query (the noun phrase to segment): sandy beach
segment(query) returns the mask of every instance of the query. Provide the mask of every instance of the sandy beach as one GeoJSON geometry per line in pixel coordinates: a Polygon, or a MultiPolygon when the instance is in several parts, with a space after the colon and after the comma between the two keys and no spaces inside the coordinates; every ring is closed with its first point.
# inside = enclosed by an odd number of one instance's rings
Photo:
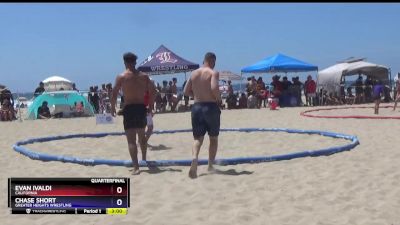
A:
{"type": "MultiPolygon", "coordinates": [[[[254,164],[243,164],[231,166],[215,166],[221,173],[209,174],[206,166],[199,166],[199,178],[192,180],[188,178],[188,167],[161,167],[157,170],[142,169],[140,176],[132,176],[127,167],[95,166],[84,166],[75,164],[32,160],[14,151],[11,146],[17,141],[35,137],[67,134],[123,131],[122,117],[117,117],[114,125],[96,125],[94,117],[86,118],[1,122],[0,145],[3,154],[0,158],[1,175],[0,190],[3,209],[0,214],[1,224],[29,224],[33,225],[74,224],[146,224],[150,225],[169,224],[173,225],[196,224],[253,224],[348,225],[392,225],[400,224],[400,138],[400,120],[338,119],[323,119],[302,117],[299,113],[312,107],[283,108],[273,111],[265,109],[223,110],[221,116],[221,128],[288,128],[330,131],[358,136],[360,143],[354,150],[327,156],[254,164]],[[131,177],[131,206],[126,216],[96,215],[12,215],[7,207],[7,181],[8,177],[131,177]]],[[[324,148],[346,144],[350,141],[312,135],[277,133],[247,133],[225,132],[220,134],[220,142],[217,158],[272,155],[324,148]]],[[[95,139],[89,138],[64,140],[28,145],[31,150],[53,154],[116,159],[130,159],[124,135],[95,139]]],[[[191,159],[192,133],[156,135],[152,136],[149,144],[155,147],[148,149],[149,160],[170,159],[191,159]]],[[[190,112],[157,114],[154,118],[155,130],[184,129],[191,128],[190,112]]],[[[349,109],[337,111],[320,111],[312,114],[341,115],[374,115],[372,109],[349,109]]],[[[400,110],[381,109],[381,115],[400,116],[400,110]]],[[[200,158],[207,158],[208,137],[200,153],[200,158]]]]}

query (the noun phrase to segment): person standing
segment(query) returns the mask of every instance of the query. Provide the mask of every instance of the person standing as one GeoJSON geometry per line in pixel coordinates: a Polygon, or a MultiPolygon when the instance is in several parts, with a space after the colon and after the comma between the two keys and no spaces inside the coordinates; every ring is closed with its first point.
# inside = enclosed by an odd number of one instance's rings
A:
{"type": "Polygon", "coordinates": [[[45,92],[44,85],[44,84],[45,83],[41,82],[39,83],[39,87],[36,88],[34,92],[34,97],[36,97],[40,95],[44,92],[45,92]]]}
{"type": "Polygon", "coordinates": [[[398,78],[396,82],[396,90],[394,98],[395,99],[395,103],[393,108],[393,112],[395,110],[397,106],[397,102],[400,101],[400,73],[398,73],[398,78]]]}
{"type": "Polygon", "coordinates": [[[146,162],[147,145],[145,135],[145,129],[147,121],[146,117],[147,115],[147,110],[144,101],[146,92],[149,92],[149,110],[153,110],[155,92],[155,88],[148,75],[135,69],[137,57],[134,53],[128,52],[123,55],[123,58],[126,70],[116,77],[114,88],[112,91],[111,110],[112,116],[116,117],[116,103],[118,92],[122,89],[124,98],[123,119],[124,128],[127,139],[129,151],[134,169],[133,170],[133,175],[137,175],[140,174],[137,152],[136,135],[138,135],[139,142],[142,153],[142,159],[146,162]]]}
{"type": "Polygon", "coordinates": [[[375,103],[374,112],[375,114],[379,114],[379,106],[381,99],[382,95],[384,95],[384,85],[383,85],[381,80],[377,80],[375,83],[375,85],[373,87],[373,98],[375,103]]]}
{"type": "Polygon", "coordinates": [[[306,97],[308,99],[307,103],[308,102],[310,106],[315,106],[316,104],[315,100],[316,96],[316,84],[314,80],[313,80],[311,75],[308,75],[306,85],[305,83],[306,97]]]}
{"type": "Polygon", "coordinates": [[[208,170],[210,171],[214,170],[213,166],[217,151],[218,145],[218,138],[220,127],[220,113],[221,115],[220,107],[222,103],[221,94],[220,96],[218,81],[219,83],[219,73],[213,70],[216,62],[216,55],[211,52],[205,53],[205,55],[202,67],[192,72],[192,74],[185,86],[184,93],[186,95],[194,97],[194,105],[192,106],[191,119],[194,141],[192,148],[192,160],[189,172],[189,177],[193,179],[197,177],[198,155],[207,131],[210,139],[209,151],[208,170]]]}

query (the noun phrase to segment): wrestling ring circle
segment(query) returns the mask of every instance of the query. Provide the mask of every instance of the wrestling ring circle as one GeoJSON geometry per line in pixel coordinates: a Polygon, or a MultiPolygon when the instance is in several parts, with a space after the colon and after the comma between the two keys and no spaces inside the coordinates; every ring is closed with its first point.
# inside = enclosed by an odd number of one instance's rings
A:
{"type": "MultiPolygon", "coordinates": [[[[365,108],[369,108],[373,109],[375,107],[371,106],[360,106],[356,107],[335,107],[331,108],[313,109],[304,111],[299,114],[302,116],[314,118],[322,118],[341,119],[400,119],[400,116],[369,116],[357,115],[341,116],[337,116],[317,115],[313,115],[309,113],[314,112],[320,111],[337,110],[346,109],[365,108]]],[[[393,108],[393,106],[381,106],[378,108],[393,108]]]]}
{"type": "MultiPolygon", "coordinates": [[[[287,160],[304,157],[309,157],[326,156],[345,151],[348,151],[354,148],[360,143],[356,136],[330,132],[314,130],[285,129],[281,128],[226,128],[224,129],[220,129],[221,132],[281,132],[302,134],[317,135],[341,139],[349,140],[351,143],[344,145],[315,150],[309,150],[287,154],[280,155],[253,157],[223,158],[214,160],[216,165],[232,165],[248,163],[256,163],[278,161],[283,160],[287,160]]],[[[49,161],[58,161],[66,163],[72,163],[91,166],[100,165],[119,166],[132,167],[132,160],[118,160],[91,158],[81,158],[70,156],[53,155],[36,152],[25,147],[24,145],[36,143],[48,142],[56,140],[60,140],[78,138],[99,138],[107,136],[114,136],[125,135],[125,132],[112,132],[110,133],[73,134],[67,135],[53,136],[29,139],[17,142],[13,145],[13,149],[17,152],[22,154],[34,160],[49,161]]],[[[190,166],[192,159],[188,160],[171,160],[139,161],[139,167],[158,166],[190,166]]],[[[192,129],[183,129],[179,130],[160,130],[152,132],[154,135],[192,132],[192,129]]],[[[199,159],[198,165],[208,165],[208,159],[199,159]]]]}

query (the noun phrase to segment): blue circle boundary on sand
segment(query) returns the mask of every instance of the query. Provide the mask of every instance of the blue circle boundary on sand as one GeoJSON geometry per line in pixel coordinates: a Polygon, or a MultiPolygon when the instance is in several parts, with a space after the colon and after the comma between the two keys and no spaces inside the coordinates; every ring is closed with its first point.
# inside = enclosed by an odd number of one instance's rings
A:
{"type": "MultiPolygon", "coordinates": [[[[283,160],[288,160],[296,158],[307,157],[327,156],[344,151],[347,151],[352,149],[360,143],[356,136],[324,131],[275,128],[228,128],[219,130],[223,132],[281,132],[305,134],[326,136],[328,137],[345,139],[351,141],[351,143],[345,145],[339,146],[316,150],[309,150],[287,154],[270,156],[250,157],[226,158],[214,160],[216,165],[232,165],[248,163],[254,163],[269,162],[283,160]]],[[[99,138],[107,136],[114,136],[125,135],[125,132],[113,132],[109,133],[75,134],[36,138],[20,141],[13,145],[14,150],[34,160],[49,161],[58,161],[92,166],[97,165],[124,166],[131,167],[133,161],[129,160],[93,159],[89,158],[81,158],[70,156],[53,155],[35,152],[22,146],[39,142],[46,142],[58,140],[77,138],[99,138]]],[[[190,166],[192,160],[167,160],[145,161],[139,161],[139,166],[143,167],[152,166],[190,166]]],[[[191,132],[191,129],[183,129],[179,130],[164,130],[154,131],[153,134],[169,134],[176,133],[191,132]]],[[[208,159],[200,159],[198,163],[200,165],[204,165],[208,164],[208,159]]]]}

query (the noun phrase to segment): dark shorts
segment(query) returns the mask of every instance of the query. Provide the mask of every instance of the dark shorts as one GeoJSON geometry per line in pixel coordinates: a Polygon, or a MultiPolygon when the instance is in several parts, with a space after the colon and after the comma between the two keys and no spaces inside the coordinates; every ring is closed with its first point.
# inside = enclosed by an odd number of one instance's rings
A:
{"type": "Polygon", "coordinates": [[[220,128],[220,116],[221,112],[219,106],[214,102],[202,102],[200,103],[196,103],[192,106],[191,115],[192,124],[193,132],[193,136],[196,137],[204,136],[207,131],[209,136],[218,136],[220,128]]]}
{"type": "Polygon", "coordinates": [[[147,114],[147,110],[144,104],[130,104],[125,106],[123,110],[123,120],[124,128],[125,130],[133,128],[145,128],[147,124],[147,117],[146,119],[147,114]]]}

